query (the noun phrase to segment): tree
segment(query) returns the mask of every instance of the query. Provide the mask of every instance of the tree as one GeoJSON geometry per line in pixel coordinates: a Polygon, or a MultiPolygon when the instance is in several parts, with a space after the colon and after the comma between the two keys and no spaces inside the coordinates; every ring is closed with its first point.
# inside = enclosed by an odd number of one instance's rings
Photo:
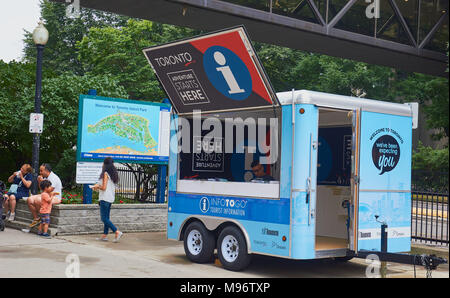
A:
{"type": "MultiPolygon", "coordinates": [[[[26,141],[24,136],[18,134],[19,127],[28,124],[29,119],[24,118],[21,114],[22,108],[22,93],[24,88],[28,88],[34,84],[35,76],[35,65],[13,61],[6,63],[0,60],[0,104],[2,112],[0,119],[0,173],[2,173],[0,180],[5,181],[6,175],[11,172],[20,168],[22,162],[28,160],[28,156],[31,152],[31,147],[27,150],[29,141],[31,142],[31,137],[29,133],[24,131],[23,134],[26,134],[30,139],[26,141]]],[[[28,101],[35,97],[33,96],[28,101]]]]}
{"type": "Polygon", "coordinates": [[[291,90],[292,88],[299,89],[304,89],[350,96],[355,96],[363,94],[367,97],[382,100],[392,100],[393,98],[388,91],[391,86],[393,77],[396,75],[390,68],[358,62],[347,59],[343,59],[319,54],[309,53],[282,47],[259,43],[254,43],[255,49],[267,73],[269,78],[277,92],[291,90]]]}
{"type": "MultiPolygon", "coordinates": [[[[44,114],[44,129],[40,139],[40,160],[56,165],[60,162],[67,150],[73,150],[77,140],[78,104],[79,95],[87,93],[89,89],[97,89],[99,94],[105,96],[126,98],[127,94],[115,78],[109,75],[92,75],[78,76],[67,72],[56,77],[45,77],[42,82],[42,110],[44,114]]],[[[29,114],[34,111],[35,78],[34,69],[31,64],[12,62],[8,64],[0,62],[0,71],[1,84],[0,93],[0,104],[4,111],[0,120],[0,141],[1,157],[0,155],[2,173],[9,173],[11,169],[15,169],[23,163],[31,163],[32,137],[28,131],[29,127],[29,114]]]]}
{"type": "MultiPolygon", "coordinates": [[[[80,18],[70,18],[66,16],[66,5],[63,3],[57,3],[46,0],[40,0],[41,16],[49,33],[49,39],[43,55],[43,63],[44,71],[51,71],[60,74],[66,72],[72,72],[79,75],[83,75],[84,71],[80,60],[78,60],[78,50],[75,44],[82,39],[89,31],[90,27],[119,27],[125,24],[128,17],[100,11],[80,7],[80,18]]],[[[31,32],[25,31],[24,45],[24,60],[27,62],[35,63],[36,59],[36,49],[33,41],[31,32]]]]}
{"type": "Polygon", "coordinates": [[[134,99],[152,101],[160,101],[166,97],[142,51],[144,48],[193,35],[197,32],[196,31],[169,25],[164,25],[144,20],[139,20],[129,19],[123,27],[117,28],[113,27],[91,28],[89,32],[77,45],[79,52],[79,61],[82,61],[83,68],[86,73],[99,74],[110,74],[115,76],[123,87],[127,90],[130,98],[134,99]]]}

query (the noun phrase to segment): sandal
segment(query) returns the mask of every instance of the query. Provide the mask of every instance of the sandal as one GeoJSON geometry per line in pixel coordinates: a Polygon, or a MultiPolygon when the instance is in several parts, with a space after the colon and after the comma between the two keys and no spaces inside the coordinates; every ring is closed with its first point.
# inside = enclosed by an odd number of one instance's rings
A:
{"type": "Polygon", "coordinates": [[[41,219],[39,218],[37,219],[33,219],[32,223],[28,226],[31,228],[39,224],[41,219]]]}

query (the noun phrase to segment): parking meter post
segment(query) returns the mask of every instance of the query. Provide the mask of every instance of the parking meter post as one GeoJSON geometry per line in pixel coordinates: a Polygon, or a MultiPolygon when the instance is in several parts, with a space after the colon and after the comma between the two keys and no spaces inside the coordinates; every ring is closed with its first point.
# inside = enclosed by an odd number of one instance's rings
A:
{"type": "MultiPolygon", "coordinates": [[[[92,190],[89,186],[88,184],[83,184],[83,204],[92,204],[92,190]]],[[[89,89],[88,91],[88,95],[96,96],[97,94],[97,90],[93,89],[89,89]]]]}
{"type": "Polygon", "coordinates": [[[158,175],[157,186],[156,199],[156,203],[164,203],[165,201],[166,178],[167,176],[167,165],[159,165],[158,168],[158,175]]]}

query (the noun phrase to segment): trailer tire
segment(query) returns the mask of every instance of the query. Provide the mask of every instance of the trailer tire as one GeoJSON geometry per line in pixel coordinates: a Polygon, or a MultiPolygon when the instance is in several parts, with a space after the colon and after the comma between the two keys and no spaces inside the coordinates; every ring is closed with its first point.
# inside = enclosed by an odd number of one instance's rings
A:
{"type": "Polygon", "coordinates": [[[246,240],[243,234],[240,229],[234,226],[228,226],[223,229],[220,233],[218,238],[217,245],[218,258],[225,269],[233,271],[240,271],[246,268],[249,264],[251,260],[251,256],[248,252],[246,240]]]}
{"type": "Polygon", "coordinates": [[[184,235],[184,247],[185,253],[189,260],[195,263],[203,263],[212,262],[214,258],[215,241],[214,234],[207,229],[200,221],[195,221],[190,223],[186,229],[184,235]]]}

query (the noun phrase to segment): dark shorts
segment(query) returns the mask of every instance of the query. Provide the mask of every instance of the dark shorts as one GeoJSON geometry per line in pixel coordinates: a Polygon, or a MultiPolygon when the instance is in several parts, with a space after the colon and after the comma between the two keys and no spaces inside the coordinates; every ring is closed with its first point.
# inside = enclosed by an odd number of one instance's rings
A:
{"type": "Polygon", "coordinates": [[[41,223],[44,224],[50,224],[50,214],[40,214],[41,219],[41,223]]]}
{"type": "Polygon", "coordinates": [[[9,196],[14,195],[16,199],[17,200],[22,199],[24,197],[29,197],[29,195],[28,194],[16,193],[12,193],[8,192],[7,195],[9,196]]]}

